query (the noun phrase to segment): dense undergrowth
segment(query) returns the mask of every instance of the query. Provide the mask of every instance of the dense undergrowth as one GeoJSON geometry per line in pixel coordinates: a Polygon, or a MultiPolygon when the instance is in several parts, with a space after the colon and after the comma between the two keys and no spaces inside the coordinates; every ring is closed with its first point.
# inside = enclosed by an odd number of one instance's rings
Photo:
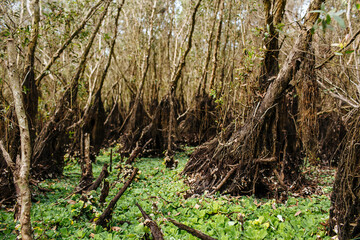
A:
{"type": "MultiPolygon", "coordinates": [[[[151,235],[149,229],[142,224],[142,216],[135,203],[139,203],[144,209],[159,225],[164,233],[165,239],[173,240],[178,239],[197,239],[184,231],[180,230],[164,218],[170,217],[218,239],[224,240],[229,239],[328,239],[324,225],[328,217],[328,212],[330,205],[328,194],[331,190],[326,181],[333,179],[328,175],[318,175],[323,181],[323,195],[311,195],[305,198],[289,197],[285,204],[279,204],[274,200],[243,197],[216,196],[209,198],[203,196],[185,199],[183,195],[188,188],[179,175],[187,160],[187,153],[179,153],[176,157],[179,162],[178,168],[174,170],[169,170],[162,164],[162,160],[157,158],[144,158],[134,163],[141,171],[136,180],[120,199],[114,212],[110,228],[105,229],[89,222],[93,218],[98,216],[106,206],[99,203],[100,189],[91,192],[87,199],[80,200],[81,195],[75,195],[67,199],[79,181],[80,175],[80,169],[75,161],[69,161],[61,179],[43,181],[39,186],[53,191],[35,196],[32,211],[32,221],[35,239],[143,239],[151,235]]],[[[0,239],[15,239],[20,225],[13,220],[13,212],[8,208],[2,208],[0,212],[0,239]]],[[[118,169],[113,169],[109,177],[111,188],[107,201],[111,200],[123,183],[112,185],[117,178],[118,169]]],[[[105,151],[98,157],[93,169],[94,177],[98,175],[103,164],[109,161],[109,152],[105,151]]],[[[121,175],[118,181],[123,181],[121,175]]]]}

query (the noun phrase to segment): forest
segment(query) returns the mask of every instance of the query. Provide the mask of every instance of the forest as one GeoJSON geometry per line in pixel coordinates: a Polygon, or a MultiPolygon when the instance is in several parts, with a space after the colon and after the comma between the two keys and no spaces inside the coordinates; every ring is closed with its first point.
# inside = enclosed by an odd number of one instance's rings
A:
{"type": "Polygon", "coordinates": [[[360,0],[89,0],[0,0],[0,239],[172,239],[341,239],[360,239],[360,0]]]}

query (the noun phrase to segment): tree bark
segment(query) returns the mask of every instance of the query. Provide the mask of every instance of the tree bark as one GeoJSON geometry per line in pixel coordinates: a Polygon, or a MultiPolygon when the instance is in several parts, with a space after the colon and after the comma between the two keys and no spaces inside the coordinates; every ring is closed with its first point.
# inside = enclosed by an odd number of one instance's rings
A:
{"type": "Polygon", "coordinates": [[[223,20],[224,6],[225,1],[223,0],[221,0],[220,4],[220,8],[219,12],[220,12],[219,20],[217,28],[217,33],[214,50],[212,60],[213,65],[210,77],[209,89],[209,93],[213,88],[214,82],[215,80],[217,67],[218,57],[218,51],[221,37],[223,20]]]}
{"type": "Polygon", "coordinates": [[[142,214],[145,220],[144,223],[147,227],[149,227],[153,236],[154,240],[164,240],[163,234],[162,233],[159,227],[156,222],[152,220],[150,216],[146,213],[138,203],[136,203],[137,208],[138,207],[142,214]]]}
{"type": "Polygon", "coordinates": [[[83,147],[84,153],[85,154],[81,156],[81,167],[82,173],[80,183],[78,187],[81,188],[82,188],[89,185],[93,181],[92,162],[90,158],[90,134],[86,133],[84,134],[80,134],[83,136],[83,140],[82,141],[84,145],[83,147]]]}
{"type": "Polygon", "coordinates": [[[261,70],[259,78],[259,85],[261,89],[266,89],[269,83],[269,79],[277,75],[279,71],[278,56],[279,58],[279,33],[276,28],[282,21],[285,8],[287,0],[277,0],[273,1],[269,0],[263,0],[265,13],[265,29],[267,29],[266,34],[264,37],[265,52],[264,59],[261,66],[261,70]]]}
{"type": "Polygon", "coordinates": [[[337,235],[340,240],[355,239],[359,239],[360,235],[360,157],[359,159],[360,151],[359,145],[360,139],[360,114],[357,108],[353,113],[353,120],[350,122],[349,131],[346,137],[346,145],[343,150],[333,186],[333,191],[331,194],[331,205],[329,219],[330,232],[334,234],[334,230],[337,229],[337,235]]]}
{"type": "MultiPolygon", "coordinates": [[[[32,155],[31,138],[29,126],[29,121],[27,116],[26,111],[24,100],[22,93],[22,89],[20,81],[20,77],[16,68],[16,55],[17,51],[13,39],[8,39],[9,69],[10,84],[15,104],[15,109],[19,126],[20,131],[21,145],[21,158],[19,163],[17,163],[18,177],[18,181],[14,184],[17,184],[19,188],[20,194],[20,203],[21,209],[20,213],[21,233],[22,239],[27,240],[32,240],[32,234],[30,214],[31,208],[31,193],[29,185],[29,179],[31,155],[32,155]]],[[[34,1],[33,4],[39,3],[34,1]]]]}
{"type": "Polygon", "coordinates": [[[30,39],[27,49],[24,68],[21,78],[23,79],[21,84],[25,110],[26,114],[28,117],[28,121],[31,138],[31,147],[33,147],[35,136],[36,116],[38,109],[38,90],[35,83],[35,73],[34,69],[35,57],[35,52],[38,40],[39,32],[40,15],[40,11],[39,0],[32,0],[29,7],[32,12],[32,19],[30,39]]]}
{"type": "Polygon", "coordinates": [[[301,75],[300,77],[302,80],[299,85],[300,90],[299,95],[299,110],[300,120],[299,129],[301,141],[302,141],[306,156],[311,164],[315,165],[317,160],[318,154],[319,144],[318,139],[319,133],[317,111],[317,105],[319,97],[319,92],[315,67],[315,57],[313,47],[310,47],[308,51],[302,65],[301,75]]]}
{"type": "Polygon", "coordinates": [[[175,219],[168,218],[167,220],[169,221],[182,230],[184,230],[188,232],[194,236],[200,239],[205,240],[216,240],[216,239],[209,236],[197,230],[183,224],[174,220],[175,219]]]}

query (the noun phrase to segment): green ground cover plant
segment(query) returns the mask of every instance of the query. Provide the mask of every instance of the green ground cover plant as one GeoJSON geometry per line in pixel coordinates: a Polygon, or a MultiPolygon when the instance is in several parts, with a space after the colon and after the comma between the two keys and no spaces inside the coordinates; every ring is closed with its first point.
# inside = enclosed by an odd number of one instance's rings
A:
{"type": "MultiPolygon", "coordinates": [[[[325,180],[320,195],[310,195],[306,198],[290,196],[285,203],[278,203],[272,199],[259,199],[252,197],[236,197],[215,195],[211,197],[202,196],[192,197],[185,199],[184,195],[188,188],[184,182],[184,178],[179,175],[187,160],[188,152],[183,152],[176,155],[179,165],[175,170],[168,170],[160,158],[146,158],[138,159],[134,165],[140,169],[140,173],[118,202],[114,211],[111,223],[108,228],[97,226],[89,221],[100,215],[107,204],[99,203],[100,189],[90,192],[85,199],[78,194],[66,199],[73,191],[80,178],[80,168],[75,160],[69,160],[66,167],[63,178],[43,181],[38,185],[53,191],[42,193],[35,191],[32,212],[32,224],[34,231],[35,239],[151,239],[151,232],[143,223],[142,215],[134,203],[139,203],[150,216],[156,221],[163,231],[165,239],[173,240],[182,239],[197,239],[184,231],[180,230],[165,219],[172,218],[220,240],[232,239],[330,239],[326,234],[326,230],[324,226],[329,214],[330,202],[328,194],[331,190],[328,183],[332,178],[330,174],[318,173],[319,177],[325,180]]],[[[18,222],[14,222],[12,209],[3,207],[0,212],[0,239],[15,239],[20,226],[18,222]]],[[[123,169],[113,169],[108,179],[110,183],[110,193],[106,201],[111,199],[123,185],[124,180],[123,176],[127,172],[123,169]],[[118,171],[122,172],[117,180],[118,171]]],[[[103,151],[93,167],[95,177],[99,174],[104,163],[108,163],[110,151],[103,151]]],[[[120,158],[115,155],[115,166],[120,158]]]]}

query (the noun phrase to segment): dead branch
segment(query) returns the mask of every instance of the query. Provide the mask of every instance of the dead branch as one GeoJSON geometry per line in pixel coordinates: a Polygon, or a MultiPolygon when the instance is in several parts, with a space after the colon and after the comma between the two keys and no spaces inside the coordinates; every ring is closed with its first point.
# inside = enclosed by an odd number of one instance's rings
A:
{"type": "Polygon", "coordinates": [[[179,228],[179,229],[184,230],[196,237],[203,240],[216,240],[216,239],[209,236],[203,233],[198,230],[192,228],[174,220],[170,218],[166,219],[169,221],[179,228]]]}
{"type": "MultiPolygon", "coordinates": [[[[360,33],[360,28],[351,38],[349,42],[342,48],[341,47],[340,52],[342,52],[348,48],[356,39],[357,37],[360,33]]],[[[325,60],[320,64],[315,67],[315,69],[320,69],[327,63],[333,59],[336,55],[334,52],[332,55],[325,60]]]]}
{"type": "Polygon", "coordinates": [[[141,154],[146,147],[152,140],[152,139],[148,140],[144,145],[145,146],[140,147],[139,144],[139,140],[136,144],[136,145],[135,149],[131,152],[131,154],[128,159],[127,158],[126,164],[131,164],[139,154],[141,154]]]}
{"type": "Polygon", "coordinates": [[[277,160],[277,158],[275,157],[271,157],[269,158],[261,158],[254,160],[256,163],[264,164],[276,162],[277,160]]]}
{"type": "Polygon", "coordinates": [[[40,81],[46,76],[51,67],[60,56],[64,50],[68,47],[74,38],[79,34],[91,17],[95,12],[99,6],[103,3],[103,0],[100,0],[90,9],[81,23],[71,35],[56,52],[52,57],[51,59],[44,68],[41,73],[36,79],[36,85],[38,86],[40,85],[40,81]]]}
{"type": "Polygon", "coordinates": [[[142,214],[145,220],[144,223],[147,227],[149,227],[155,240],[164,240],[163,235],[159,227],[156,222],[151,219],[149,215],[146,214],[146,213],[137,202],[136,205],[138,207],[142,214]]]}
{"type": "Polygon", "coordinates": [[[220,189],[226,182],[235,171],[240,165],[239,164],[237,165],[231,169],[220,183],[218,186],[216,186],[211,194],[213,194],[220,190],[220,189]]]}
{"type": "Polygon", "coordinates": [[[103,167],[101,172],[98,177],[93,183],[87,190],[88,191],[96,190],[100,185],[103,180],[109,175],[109,173],[107,169],[108,165],[105,163],[103,167]]]}
{"type": "Polygon", "coordinates": [[[120,190],[110,202],[108,206],[104,211],[100,217],[96,220],[96,225],[100,225],[104,227],[109,221],[110,221],[113,210],[117,202],[122,195],[130,185],[131,183],[134,179],[139,169],[137,168],[135,168],[132,174],[128,180],[120,190]]]}
{"type": "Polygon", "coordinates": [[[4,141],[0,140],[0,148],[3,154],[4,160],[5,158],[6,163],[12,172],[15,173],[16,168],[15,164],[12,160],[9,154],[6,150],[3,144],[3,142],[4,141]]]}

